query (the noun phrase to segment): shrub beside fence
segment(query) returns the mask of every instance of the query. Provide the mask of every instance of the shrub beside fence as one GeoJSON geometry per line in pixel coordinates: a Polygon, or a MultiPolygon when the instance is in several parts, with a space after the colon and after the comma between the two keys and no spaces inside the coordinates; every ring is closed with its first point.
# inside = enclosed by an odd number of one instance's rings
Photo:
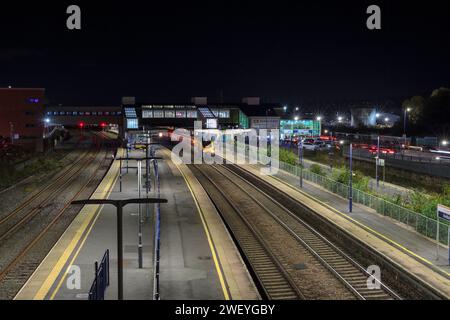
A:
{"type": "MultiPolygon", "coordinates": [[[[353,188],[353,202],[358,203],[371,208],[377,212],[403,223],[413,228],[419,233],[432,239],[436,239],[437,227],[437,221],[422,214],[413,211],[363,191],[353,188]]],[[[300,170],[299,165],[293,165],[280,161],[279,162],[280,169],[299,177],[301,172],[304,180],[312,182],[324,188],[333,193],[348,199],[349,191],[349,186],[331,179],[325,176],[319,175],[307,169],[300,170]]],[[[442,222],[439,222],[439,241],[447,246],[449,240],[448,235],[450,226],[442,222]]],[[[270,158],[259,153],[258,161],[263,164],[269,164],[270,158]]]]}

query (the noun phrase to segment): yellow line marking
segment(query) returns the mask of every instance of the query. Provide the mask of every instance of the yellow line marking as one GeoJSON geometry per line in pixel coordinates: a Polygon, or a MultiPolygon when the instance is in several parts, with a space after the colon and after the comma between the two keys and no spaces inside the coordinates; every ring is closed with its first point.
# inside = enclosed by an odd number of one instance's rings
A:
{"type": "Polygon", "coordinates": [[[449,273],[435,265],[430,261],[418,255],[400,244],[384,235],[360,222],[352,218],[348,215],[336,209],[324,202],[311,195],[306,193],[303,191],[296,188],[284,181],[277,177],[273,176],[271,177],[277,180],[288,187],[304,195],[326,207],[334,212],[335,212],[347,219],[351,221],[355,224],[375,234],[388,242],[397,246],[406,252],[424,262],[437,268],[442,272],[448,276],[450,276],[450,273],[449,273]]]}
{"type": "MultiPolygon", "coordinates": [[[[39,290],[34,297],[33,300],[44,300],[57,278],[61,272],[64,266],[79,242],[93,218],[94,220],[84,237],[81,244],[66,270],[66,271],[62,278],[58,284],[50,298],[52,301],[63,282],[71,265],[72,265],[79,253],[84,243],[92,229],[94,224],[98,217],[101,210],[100,206],[96,206],[96,209],[92,217],[85,220],[77,231],[75,235],[70,243],[66,248],[62,256],[58,260],[56,264],[53,268],[51,272],[42,285],[39,290]]],[[[107,186],[107,190],[109,190],[107,196],[108,198],[112,191],[112,187],[115,183],[117,179],[118,175],[117,173],[113,179],[110,178],[110,181],[107,186]]]]}
{"type": "Polygon", "coordinates": [[[217,271],[224,296],[225,300],[230,300],[230,297],[221,268],[219,262],[212,239],[210,232],[204,217],[204,214],[201,208],[190,184],[187,178],[177,164],[174,164],[180,172],[184,179],[189,189],[198,211],[207,237],[210,249],[212,253],[215,266],[217,271]]]}

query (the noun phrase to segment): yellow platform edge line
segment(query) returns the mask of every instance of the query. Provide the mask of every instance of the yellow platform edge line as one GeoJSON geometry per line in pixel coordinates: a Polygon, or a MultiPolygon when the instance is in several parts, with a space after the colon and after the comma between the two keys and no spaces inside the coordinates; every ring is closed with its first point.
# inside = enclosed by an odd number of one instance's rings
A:
{"type": "Polygon", "coordinates": [[[440,268],[427,259],[413,252],[395,241],[362,223],[352,218],[348,215],[338,210],[324,202],[309,194],[293,186],[279,178],[274,176],[270,176],[274,179],[285,185],[290,188],[317,202],[332,211],[342,216],[346,219],[359,226],[362,228],[367,230],[386,241],[391,244],[399,248],[407,253],[412,256],[429,265],[433,266],[438,269],[443,273],[450,277],[450,273],[440,268]]]}
{"type": "MultiPolygon", "coordinates": [[[[53,285],[75,249],[83,236],[83,239],[76,253],[67,268],[65,273],[49,299],[53,299],[65,279],[68,270],[78,255],[93,227],[98,217],[102,207],[98,205],[85,210],[89,210],[89,217],[84,220],[69,244],[47,277],[34,297],[33,300],[44,300],[53,285]],[[90,225],[89,231],[85,232],[89,225],[90,225]]],[[[108,190],[106,198],[107,196],[108,198],[118,177],[118,173],[116,173],[113,178],[110,178],[106,188],[108,190]]]]}
{"type": "Polygon", "coordinates": [[[190,183],[184,173],[177,164],[173,162],[183,177],[186,183],[194,201],[202,222],[206,236],[207,236],[208,242],[211,252],[213,256],[213,260],[217,271],[225,300],[231,300],[226,283],[220,264],[212,238],[208,227],[204,217],[204,214],[200,206],[191,186],[190,183]]]}

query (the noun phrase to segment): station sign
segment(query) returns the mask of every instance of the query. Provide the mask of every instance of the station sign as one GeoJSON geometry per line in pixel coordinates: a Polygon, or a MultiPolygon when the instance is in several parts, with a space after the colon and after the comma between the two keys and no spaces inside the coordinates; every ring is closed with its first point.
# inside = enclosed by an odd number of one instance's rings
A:
{"type": "Polygon", "coordinates": [[[437,210],[437,214],[439,218],[443,219],[450,222],[450,208],[443,205],[438,204],[437,210]]]}

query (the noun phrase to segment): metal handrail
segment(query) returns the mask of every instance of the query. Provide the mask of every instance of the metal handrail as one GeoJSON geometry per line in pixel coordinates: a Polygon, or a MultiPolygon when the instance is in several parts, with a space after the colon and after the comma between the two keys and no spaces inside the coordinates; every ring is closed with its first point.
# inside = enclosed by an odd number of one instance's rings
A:
{"type": "Polygon", "coordinates": [[[101,261],[100,266],[96,260],[95,265],[95,277],[93,282],[89,291],[88,298],[90,300],[104,300],[106,288],[109,286],[110,282],[109,278],[110,274],[109,265],[109,249],[107,249],[101,261]]]}

